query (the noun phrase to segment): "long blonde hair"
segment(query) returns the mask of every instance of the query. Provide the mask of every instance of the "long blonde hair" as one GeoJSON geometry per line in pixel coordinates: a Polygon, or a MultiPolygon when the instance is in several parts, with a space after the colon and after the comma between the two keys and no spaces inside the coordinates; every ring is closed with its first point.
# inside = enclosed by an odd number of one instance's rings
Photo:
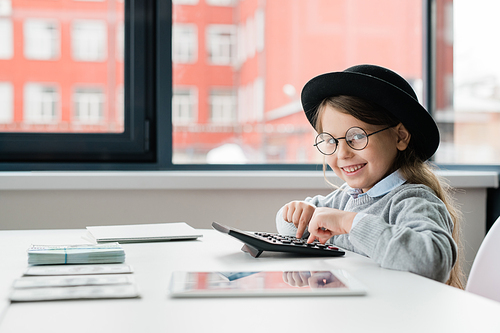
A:
{"type": "MultiPolygon", "coordinates": [[[[453,197],[454,189],[434,173],[437,168],[430,163],[419,158],[410,140],[409,147],[405,150],[399,152],[395,160],[392,171],[399,170],[408,183],[413,184],[422,184],[428,186],[445,205],[451,217],[454,227],[452,233],[452,237],[456,243],[458,248],[457,259],[450,273],[450,276],[446,284],[462,289],[464,289],[463,280],[463,274],[461,265],[462,249],[460,229],[461,213],[456,202],[453,197]]],[[[394,126],[400,123],[400,121],[384,109],[378,105],[356,97],[350,96],[334,96],[324,100],[318,108],[315,119],[316,129],[318,133],[322,132],[321,116],[327,106],[332,107],[341,112],[349,114],[366,123],[374,125],[394,126]]],[[[326,164],[324,164],[324,172],[326,169],[326,164]]]]}

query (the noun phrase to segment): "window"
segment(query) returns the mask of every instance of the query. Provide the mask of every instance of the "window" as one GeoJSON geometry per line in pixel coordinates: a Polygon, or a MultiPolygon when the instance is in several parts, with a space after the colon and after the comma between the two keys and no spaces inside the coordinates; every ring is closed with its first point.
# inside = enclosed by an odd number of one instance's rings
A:
{"type": "MultiPolygon", "coordinates": [[[[257,78],[254,82],[250,82],[250,83],[240,88],[238,92],[238,101],[237,105],[238,109],[238,119],[240,123],[261,123],[264,119],[264,94],[265,94],[263,81],[262,78],[257,78]]],[[[272,115],[267,114],[269,120],[272,115]]]]}
{"type": "Polygon", "coordinates": [[[59,93],[57,87],[52,84],[47,84],[29,83],[25,85],[24,94],[24,120],[26,123],[47,124],[51,124],[57,121],[58,117],[59,101],[59,93]]]}
{"type": "Polygon", "coordinates": [[[197,101],[197,96],[195,88],[176,88],[174,92],[172,99],[172,121],[173,125],[184,125],[196,123],[197,111],[196,113],[197,101]]]}
{"type": "Polygon", "coordinates": [[[13,34],[12,21],[7,19],[0,19],[0,59],[8,59],[12,58],[13,54],[13,34]]]}
{"type": "Polygon", "coordinates": [[[12,13],[12,7],[11,0],[0,0],[0,16],[10,16],[12,13]]]}
{"type": "MultiPolygon", "coordinates": [[[[12,1],[12,11],[15,15],[15,26],[6,19],[0,18],[0,54],[11,54],[10,58],[0,57],[0,103],[5,106],[0,112],[0,170],[102,169],[104,164],[109,168],[155,168],[158,160],[157,127],[155,80],[157,71],[152,50],[155,46],[156,27],[148,24],[155,19],[156,9],[169,13],[166,4],[156,4],[156,0],[126,1],[89,1],[60,0],[56,1],[12,1]],[[10,45],[20,46],[20,54],[14,53],[10,45]],[[15,34],[11,33],[16,26],[21,27],[15,34]]],[[[164,31],[171,31],[168,26],[164,31]]]]}
{"type": "Polygon", "coordinates": [[[86,168],[192,169],[215,168],[219,166],[207,166],[209,153],[228,144],[237,145],[248,168],[314,168],[323,161],[312,145],[315,133],[304,117],[299,94],[305,82],[319,73],[341,70],[356,64],[369,63],[385,66],[397,71],[413,85],[421,102],[431,111],[440,128],[442,141],[434,160],[441,164],[500,165],[500,140],[494,139],[500,127],[500,72],[497,60],[500,53],[491,37],[500,27],[493,14],[500,10],[496,0],[389,0],[327,1],[323,0],[265,1],[196,0],[90,1],[59,0],[51,1],[9,2],[9,13],[15,13],[22,31],[15,31],[16,23],[5,17],[0,18],[0,81],[12,84],[0,96],[8,96],[11,88],[12,112],[7,110],[0,123],[0,161],[43,163],[45,156],[57,156],[53,161],[83,163],[86,168]],[[73,142],[84,142],[89,151],[75,152],[73,142]],[[84,87],[99,88],[102,93],[78,90],[84,87]],[[17,45],[24,46],[22,53],[16,55],[17,45]]]}
{"type": "Polygon", "coordinates": [[[99,88],[77,88],[74,93],[74,121],[79,123],[90,124],[94,124],[99,123],[103,121],[104,113],[104,92],[99,88]]]}
{"type": "Polygon", "coordinates": [[[78,61],[105,61],[107,54],[107,29],[105,21],[95,20],[78,20],[73,23],[72,28],[72,54],[74,59],[78,61]]]}
{"type": "Polygon", "coordinates": [[[194,5],[198,4],[198,0],[172,0],[172,3],[175,5],[194,5]]]}
{"type": "Polygon", "coordinates": [[[500,67],[498,62],[500,50],[492,37],[500,30],[500,23],[495,13],[500,11],[500,2],[492,0],[480,0],[472,2],[461,0],[438,1],[438,11],[442,14],[437,21],[436,44],[436,64],[437,68],[436,85],[435,118],[440,126],[442,140],[435,161],[442,164],[458,164],[500,165],[500,141],[498,135],[500,128],[500,67]]]}
{"type": "Polygon", "coordinates": [[[207,46],[208,50],[209,60],[212,64],[219,65],[232,65],[234,61],[235,57],[235,42],[236,36],[235,31],[235,27],[231,25],[213,25],[208,27],[207,28],[207,46]]]}
{"type": "MultiPolygon", "coordinates": [[[[420,0],[374,2],[369,0],[351,1],[298,0],[294,1],[209,1],[194,7],[173,5],[173,25],[196,25],[198,33],[206,47],[192,63],[174,62],[172,78],[174,91],[178,87],[195,86],[198,93],[198,115],[191,124],[173,127],[172,158],[174,168],[194,167],[197,163],[203,168],[213,150],[231,144],[237,145],[244,154],[247,165],[283,165],[310,166],[323,162],[313,146],[315,133],[304,116],[300,100],[301,89],[307,80],[320,73],[342,70],[358,63],[372,63],[393,68],[417,87],[423,82],[424,2],[420,0]]],[[[419,86],[421,101],[424,102],[423,91],[419,86]]],[[[172,48],[178,47],[174,40],[172,48]]]]}
{"type": "Polygon", "coordinates": [[[196,27],[195,25],[181,24],[174,24],[172,32],[172,48],[173,52],[172,57],[172,61],[178,63],[192,63],[196,61],[197,57],[197,45],[198,41],[196,27]]]}
{"type": "Polygon", "coordinates": [[[237,57],[239,66],[250,58],[254,57],[256,53],[261,53],[264,49],[265,28],[264,27],[264,14],[262,9],[258,9],[253,16],[251,16],[245,21],[238,25],[237,42],[237,57]]]}
{"type": "Polygon", "coordinates": [[[116,108],[116,112],[115,117],[117,124],[123,128],[124,122],[124,113],[125,109],[124,104],[124,88],[123,86],[119,86],[116,91],[116,103],[115,101],[116,108]]]}
{"type": "Polygon", "coordinates": [[[230,124],[235,123],[236,119],[236,99],[234,94],[232,90],[215,89],[211,92],[210,97],[210,119],[211,123],[218,124],[230,124]]]}
{"type": "Polygon", "coordinates": [[[40,60],[53,60],[59,57],[60,43],[60,35],[57,23],[52,20],[36,19],[29,19],[24,22],[24,54],[27,59],[40,60]]]}
{"type": "Polygon", "coordinates": [[[0,105],[2,106],[0,109],[0,123],[7,124],[12,122],[13,118],[13,97],[14,97],[12,84],[7,82],[0,82],[0,105]]]}
{"type": "Polygon", "coordinates": [[[234,4],[234,0],[206,0],[207,2],[207,4],[214,6],[231,6],[234,4]]]}
{"type": "Polygon", "coordinates": [[[116,57],[118,61],[123,61],[124,59],[125,38],[124,25],[122,21],[116,28],[116,57]]]}

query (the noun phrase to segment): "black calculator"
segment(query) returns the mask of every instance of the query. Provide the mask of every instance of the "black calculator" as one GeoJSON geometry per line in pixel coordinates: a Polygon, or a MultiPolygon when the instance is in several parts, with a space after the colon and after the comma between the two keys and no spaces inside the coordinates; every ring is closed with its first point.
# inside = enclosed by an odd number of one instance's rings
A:
{"type": "Polygon", "coordinates": [[[260,256],[263,251],[284,252],[314,256],[327,256],[331,257],[342,256],[346,253],[335,246],[327,244],[322,244],[317,241],[308,244],[307,240],[298,238],[291,236],[286,236],[274,233],[258,232],[249,232],[243,231],[230,227],[222,225],[214,221],[211,226],[216,230],[236,238],[244,243],[244,244],[241,250],[248,253],[256,258],[260,256]]]}

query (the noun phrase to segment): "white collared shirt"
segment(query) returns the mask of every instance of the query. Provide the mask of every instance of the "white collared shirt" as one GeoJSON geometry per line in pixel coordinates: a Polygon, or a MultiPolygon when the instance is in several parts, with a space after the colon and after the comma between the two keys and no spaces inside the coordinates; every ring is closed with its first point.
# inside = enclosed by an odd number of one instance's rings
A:
{"type": "MultiPolygon", "coordinates": [[[[361,193],[360,189],[355,189],[348,186],[347,192],[351,195],[353,199],[367,195],[374,198],[377,197],[382,196],[386,194],[405,183],[406,181],[400,173],[399,170],[397,170],[377,183],[369,190],[365,193],[361,193]]],[[[367,214],[359,213],[355,217],[351,229],[355,227],[359,220],[367,214]]]]}

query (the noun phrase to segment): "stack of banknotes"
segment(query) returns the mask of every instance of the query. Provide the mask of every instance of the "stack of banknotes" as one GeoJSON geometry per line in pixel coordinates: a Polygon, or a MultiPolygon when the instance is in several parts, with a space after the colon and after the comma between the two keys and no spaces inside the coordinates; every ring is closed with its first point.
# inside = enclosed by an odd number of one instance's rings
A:
{"type": "Polygon", "coordinates": [[[28,250],[28,264],[33,265],[73,264],[94,264],[117,263],[123,263],[125,260],[125,252],[119,243],[115,242],[114,243],[77,245],[32,245],[28,250]]]}
{"type": "Polygon", "coordinates": [[[123,264],[102,264],[92,265],[86,264],[84,265],[51,265],[29,266],[22,276],[14,281],[9,298],[12,302],[50,301],[59,300],[92,299],[131,298],[141,297],[140,296],[132,274],[133,270],[129,265],[123,264]]]}

